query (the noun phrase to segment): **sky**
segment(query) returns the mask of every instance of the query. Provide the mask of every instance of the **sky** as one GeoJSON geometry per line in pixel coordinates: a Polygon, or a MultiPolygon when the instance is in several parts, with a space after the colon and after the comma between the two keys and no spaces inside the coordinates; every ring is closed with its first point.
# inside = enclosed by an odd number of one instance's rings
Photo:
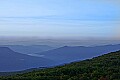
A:
{"type": "Polygon", "coordinates": [[[13,36],[22,37],[20,36],[26,37],[24,36],[32,37],[51,38],[65,38],[82,39],[84,38],[89,39],[93,38],[108,39],[113,39],[120,40],[120,15],[120,1],[118,0],[0,0],[0,36],[13,36]]]}

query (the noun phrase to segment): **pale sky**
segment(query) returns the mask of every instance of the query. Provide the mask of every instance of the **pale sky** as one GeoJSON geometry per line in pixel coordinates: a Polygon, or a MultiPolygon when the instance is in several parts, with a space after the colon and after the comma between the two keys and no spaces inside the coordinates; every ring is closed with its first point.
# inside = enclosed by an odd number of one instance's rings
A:
{"type": "Polygon", "coordinates": [[[44,37],[48,37],[61,38],[59,37],[66,38],[92,38],[90,37],[97,38],[105,38],[120,39],[120,1],[118,0],[0,0],[0,36],[31,36],[44,37]]]}

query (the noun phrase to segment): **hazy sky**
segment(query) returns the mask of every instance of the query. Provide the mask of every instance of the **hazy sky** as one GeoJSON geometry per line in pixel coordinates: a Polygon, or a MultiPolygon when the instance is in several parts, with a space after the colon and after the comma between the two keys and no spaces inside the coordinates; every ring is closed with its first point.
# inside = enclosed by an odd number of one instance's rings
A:
{"type": "Polygon", "coordinates": [[[35,36],[40,37],[59,38],[85,38],[105,38],[120,39],[120,1],[118,0],[0,0],[0,36],[35,36]]]}

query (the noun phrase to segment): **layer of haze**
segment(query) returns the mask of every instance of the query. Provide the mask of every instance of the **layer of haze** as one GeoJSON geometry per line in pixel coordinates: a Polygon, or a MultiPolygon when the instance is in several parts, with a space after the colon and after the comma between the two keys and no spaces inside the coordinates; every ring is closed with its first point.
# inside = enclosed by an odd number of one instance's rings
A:
{"type": "Polygon", "coordinates": [[[119,33],[120,27],[120,1],[118,0],[0,0],[0,36],[2,37],[9,36],[26,37],[24,36],[30,37],[34,37],[47,38],[51,39],[52,38],[58,38],[85,39],[101,39],[120,40],[120,31],[119,33]]]}

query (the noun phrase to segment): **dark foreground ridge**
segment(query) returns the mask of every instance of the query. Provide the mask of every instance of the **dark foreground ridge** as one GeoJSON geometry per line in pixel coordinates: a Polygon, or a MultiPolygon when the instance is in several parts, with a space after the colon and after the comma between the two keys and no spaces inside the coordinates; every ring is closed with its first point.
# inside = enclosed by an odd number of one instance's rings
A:
{"type": "Polygon", "coordinates": [[[71,64],[67,64],[63,66],[59,66],[52,68],[45,69],[39,70],[34,70],[31,72],[26,73],[22,74],[13,75],[13,76],[0,77],[0,80],[120,80],[120,51],[116,51],[118,52],[114,52],[107,54],[97,57],[90,59],[84,60],[84,61],[69,63],[71,64]]]}

